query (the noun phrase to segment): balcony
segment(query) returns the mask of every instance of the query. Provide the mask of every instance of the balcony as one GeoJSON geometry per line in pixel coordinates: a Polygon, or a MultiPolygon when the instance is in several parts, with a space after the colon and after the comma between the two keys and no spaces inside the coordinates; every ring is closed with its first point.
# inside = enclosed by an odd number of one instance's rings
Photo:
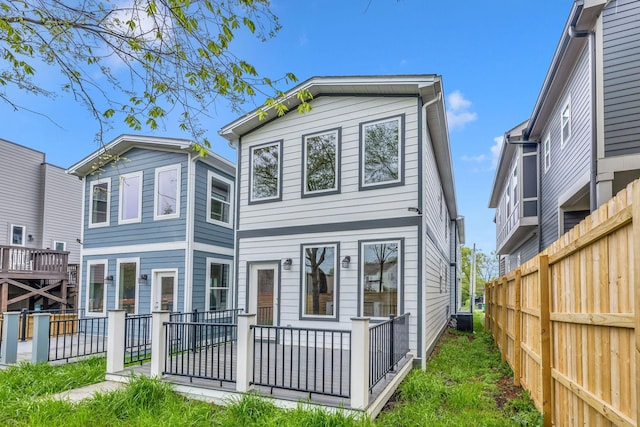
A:
{"type": "Polygon", "coordinates": [[[68,280],[68,259],[69,253],[65,251],[57,251],[45,249],[38,249],[10,246],[0,246],[0,278],[23,279],[68,280]]]}
{"type": "MultiPolygon", "coordinates": [[[[512,211],[505,221],[496,224],[497,229],[496,240],[496,252],[499,254],[507,254],[511,253],[517,248],[531,237],[537,229],[538,225],[538,218],[535,209],[532,216],[524,216],[522,211],[523,204],[519,203],[512,211]]],[[[525,211],[529,210],[526,201],[525,203],[525,211]]]]}

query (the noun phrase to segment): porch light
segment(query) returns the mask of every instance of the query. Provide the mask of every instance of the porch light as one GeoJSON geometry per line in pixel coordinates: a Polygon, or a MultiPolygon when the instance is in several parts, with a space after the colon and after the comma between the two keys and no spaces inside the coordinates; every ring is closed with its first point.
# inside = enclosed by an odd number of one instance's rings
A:
{"type": "Polygon", "coordinates": [[[140,282],[138,283],[142,283],[146,284],[147,282],[148,277],[147,274],[141,274],[138,280],[140,282]]]}
{"type": "Polygon", "coordinates": [[[419,215],[423,214],[422,213],[420,209],[416,207],[410,207],[409,206],[408,211],[417,213],[419,215]]]}
{"type": "Polygon", "coordinates": [[[28,241],[30,241],[30,242],[34,240],[33,236],[34,235],[30,234],[28,236],[28,241]]]}
{"type": "Polygon", "coordinates": [[[342,261],[341,266],[342,264],[342,268],[348,268],[351,260],[350,256],[345,256],[342,261]]]}
{"type": "Polygon", "coordinates": [[[282,263],[282,268],[285,270],[291,270],[292,264],[292,259],[290,258],[286,258],[282,263]]]}
{"type": "Polygon", "coordinates": [[[109,275],[105,277],[104,280],[105,283],[110,284],[113,282],[113,277],[114,279],[113,275],[109,275]]]}

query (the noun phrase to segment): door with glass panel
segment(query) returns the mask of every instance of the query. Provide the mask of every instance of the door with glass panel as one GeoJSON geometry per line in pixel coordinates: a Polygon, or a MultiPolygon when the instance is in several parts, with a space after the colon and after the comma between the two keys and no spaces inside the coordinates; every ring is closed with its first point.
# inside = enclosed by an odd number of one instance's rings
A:
{"type": "Polygon", "coordinates": [[[256,322],[259,325],[263,325],[267,326],[276,324],[277,307],[278,300],[277,295],[278,273],[278,263],[252,264],[250,270],[249,293],[249,313],[254,313],[257,315],[256,322]]]}
{"type": "Polygon", "coordinates": [[[161,310],[174,312],[177,308],[176,293],[177,272],[173,271],[163,271],[159,272],[155,272],[153,283],[153,297],[152,310],[157,311],[161,310]]]}

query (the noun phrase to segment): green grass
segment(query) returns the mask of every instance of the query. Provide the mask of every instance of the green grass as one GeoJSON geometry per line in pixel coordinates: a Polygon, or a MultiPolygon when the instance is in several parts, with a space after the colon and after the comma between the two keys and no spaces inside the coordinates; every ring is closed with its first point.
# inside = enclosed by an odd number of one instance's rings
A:
{"type": "Polygon", "coordinates": [[[496,402],[496,397],[502,394],[498,382],[511,374],[508,366],[500,362],[500,356],[492,344],[491,337],[482,330],[481,313],[476,313],[474,320],[475,335],[450,331],[445,335],[425,371],[415,370],[405,380],[385,411],[374,422],[340,412],[329,414],[320,410],[306,410],[301,407],[288,411],[276,408],[269,400],[249,394],[223,407],[186,399],[174,392],[167,383],[143,377],[137,377],[125,388],[75,404],[47,399],[42,396],[99,381],[104,377],[104,358],[56,367],[44,365],[23,365],[0,373],[0,425],[58,426],[215,426],[314,427],[437,426],[533,426],[541,424],[541,417],[524,392],[510,390],[515,397],[500,407],[496,402]]]}

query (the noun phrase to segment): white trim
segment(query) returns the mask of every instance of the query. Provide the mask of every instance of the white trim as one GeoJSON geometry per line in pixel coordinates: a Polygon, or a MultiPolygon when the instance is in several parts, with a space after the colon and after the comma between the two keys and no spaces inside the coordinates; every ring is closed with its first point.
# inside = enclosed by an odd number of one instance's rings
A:
{"type": "Polygon", "coordinates": [[[206,222],[222,226],[228,228],[233,228],[234,222],[234,200],[233,198],[235,194],[234,185],[233,181],[223,177],[216,173],[208,169],[207,176],[207,192],[205,200],[206,200],[206,222]],[[212,178],[229,185],[229,201],[227,202],[229,207],[229,222],[220,221],[211,218],[211,206],[212,178]]]}
{"type": "Polygon", "coordinates": [[[109,275],[108,272],[108,259],[100,259],[98,260],[87,260],[86,279],[85,284],[87,289],[85,297],[85,315],[89,317],[101,317],[105,316],[108,304],[107,298],[108,296],[107,287],[108,289],[109,284],[107,284],[103,276],[103,309],[101,312],[97,311],[93,312],[89,310],[89,298],[90,292],[89,288],[90,284],[91,267],[95,265],[104,265],[104,273],[105,277],[109,275]]]}
{"type": "Polygon", "coordinates": [[[362,133],[361,140],[360,155],[362,160],[360,165],[361,169],[361,187],[372,187],[389,184],[394,184],[402,182],[402,167],[403,151],[402,136],[405,130],[403,129],[402,122],[402,116],[395,116],[376,121],[363,123],[360,124],[362,133]],[[390,122],[396,121],[398,126],[397,141],[398,150],[397,163],[398,177],[394,180],[390,180],[371,182],[367,183],[365,175],[366,157],[366,128],[368,127],[390,122]]]}
{"type": "Polygon", "coordinates": [[[560,133],[561,147],[562,149],[571,138],[572,134],[572,125],[571,102],[571,93],[567,97],[560,110],[560,133]],[[566,139],[564,138],[563,125],[563,116],[566,109],[568,113],[567,125],[568,127],[568,134],[566,139]]]}
{"type": "Polygon", "coordinates": [[[154,185],[154,198],[153,217],[154,221],[179,218],[180,216],[181,178],[181,163],[155,168],[154,185]],[[159,180],[158,178],[160,173],[173,170],[176,170],[176,193],[175,212],[171,214],[158,215],[158,204],[159,200],[158,193],[159,180]]]}
{"type": "MultiPolygon", "coordinates": [[[[366,256],[365,251],[365,246],[393,243],[397,244],[397,259],[396,263],[397,271],[397,283],[396,292],[397,290],[396,312],[401,306],[401,300],[403,297],[402,271],[403,267],[402,250],[403,252],[402,240],[398,239],[391,239],[387,240],[381,240],[361,241],[360,246],[361,259],[359,261],[360,276],[362,283],[360,283],[360,311],[364,317],[364,302],[365,280],[366,277],[364,269],[366,256]]],[[[387,317],[382,317],[366,316],[372,319],[387,319],[387,317]]],[[[442,276],[444,266],[441,259],[441,269],[440,273],[442,276]]],[[[442,284],[440,287],[440,293],[442,293],[442,284]]]]}
{"type": "Polygon", "coordinates": [[[131,258],[120,258],[116,259],[115,292],[115,309],[122,309],[120,306],[120,300],[119,296],[120,286],[120,265],[124,263],[136,263],[136,271],[134,281],[135,291],[135,295],[134,314],[138,314],[139,308],[139,286],[138,279],[140,275],[140,257],[133,257],[131,258]]]}
{"type": "MultiPolygon", "coordinates": [[[[303,265],[301,266],[302,272],[302,285],[299,291],[302,293],[301,316],[303,320],[316,319],[338,319],[337,315],[338,311],[339,295],[339,272],[341,269],[340,261],[338,251],[338,244],[334,243],[318,243],[316,244],[302,245],[302,253],[303,265]],[[333,295],[333,314],[329,315],[325,314],[307,314],[306,309],[307,282],[306,259],[306,254],[305,250],[308,248],[323,248],[326,247],[333,247],[333,264],[334,272],[333,295]]],[[[322,307],[319,308],[322,312],[322,307]]]]}
{"type": "Polygon", "coordinates": [[[278,200],[282,197],[281,192],[282,183],[281,181],[282,177],[283,159],[283,154],[282,139],[275,142],[257,145],[249,147],[249,158],[248,160],[250,168],[249,173],[249,184],[248,188],[249,190],[248,198],[250,202],[257,202],[274,200],[278,200]],[[253,158],[255,150],[270,147],[277,147],[277,153],[278,157],[277,162],[278,168],[276,176],[277,177],[276,194],[268,197],[255,197],[253,193],[255,189],[254,177],[254,173],[253,169],[255,164],[253,158]]]}
{"type": "Polygon", "coordinates": [[[543,158],[544,172],[546,173],[550,167],[551,165],[551,143],[550,134],[548,133],[545,138],[543,144],[543,158]],[[547,160],[547,156],[548,158],[548,163],[547,160]]]}
{"type": "Polygon", "coordinates": [[[191,312],[192,306],[193,280],[193,265],[192,261],[193,257],[193,249],[195,222],[194,214],[195,210],[195,194],[196,168],[196,162],[200,155],[194,153],[190,153],[187,159],[187,195],[185,237],[184,270],[183,311],[184,312],[191,312]]]}
{"type": "Polygon", "coordinates": [[[89,200],[89,214],[87,219],[88,221],[88,228],[95,228],[108,226],[110,225],[111,197],[111,178],[100,178],[89,182],[90,189],[89,200]],[[106,219],[104,222],[94,223],[92,222],[93,210],[93,193],[94,195],[93,187],[100,184],[104,184],[105,182],[107,185],[107,192],[106,219]]]}
{"type": "Polygon", "coordinates": [[[62,251],[66,251],[66,242],[63,241],[53,240],[52,247],[53,250],[59,250],[56,247],[58,243],[62,243],[63,247],[62,251]]]}
{"type": "Polygon", "coordinates": [[[118,224],[126,224],[137,223],[141,222],[142,216],[142,202],[143,180],[143,172],[141,171],[120,175],[119,180],[119,190],[118,213],[118,224]],[[138,184],[138,195],[138,208],[136,217],[128,219],[122,219],[123,209],[123,197],[124,193],[123,188],[124,188],[123,184],[127,179],[136,177],[139,179],[138,184]]]}
{"type": "Polygon", "coordinates": [[[234,257],[234,249],[232,248],[225,247],[214,245],[207,244],[199,242],[194,242],[192,246],[194,251],[198,251],[230,256],[234,257]]]}
{"type": "Polygon", "coordinates": [[[248,306],[244,308],[246,313],[257,313],[257,304],[258,292],[257,273],[258,269],[272,269],[274,272],[273,308],[272,320],[275,326],[277,324],[279,309],[280,273],[280,266],[279,262],[271,262],[253,261],[249,263],[249,276],[247,280],[248,306]]]}
{"type": "MultiPolygon", "coordinates": [[[[233,278],[233,269],[234,265],[233,260],[224,259],[213,257],[206,257],[206,262],[205,266],[206,270],[205,293],[205,311],[210,311],[210,293],[211,273],[210,268],[211,264],[224,264],[228,266],[227,307],[224,309],[229,309],[233,307],[233,295],[234,291],[233,286],[234,281],[233,278]]],[[[219,286],[215,289],[224,289],[223,287],[219,286]]]]}
{"type": "Polygon", "coordinates": [[[163,275],[173,274],[174,281],[173,298],[174,303],[171,311],[177,311],[178,297],[178,284],[179,270],[176,268],[168,268],[164,269],[151,269],[151,276],[150,311],[151,312],[157,311],[162,309],[162,306],[158,309],[154,308],[155,300],[156,286],[159,286],[159,281],[157,284],[156,280],[158,276],[163,275]]]}
{"type": "Polygon", "coordinates": [[[14,224],[10,224],[9,235],[9,245],[14,246],[26,247],[27,234],[26,236],[26,226],[22,225],[14,224]],[[14,228],[21,228],[22,230],[22,242],[20,243],[13,243],[13,240],[14,228]]]}
{"type": "MultiPolygon", "coordinates": [[[[85,216],[86,186],[87,182],[85,178],[81,178],[82,184],[82,194],[81,215],[80,240],[78,243],[79,249],[79,262],[77,276],[77,280],[79,281],[77,301],[78,301],[80,305],[83,300],[83,292],[82,279],[84,276],[83,265],[84,257],[83,248],[85,224],[85,216]]],[[[86,313],[86,306],[85,311],[86,313]]]]}
{"type": "Polygon", "coordinates": [[[83,249],[83,256],[110,255],[127,253],[150,252],[154,252],[176,250],[187,250],[187,243],[183,241],[179,242],[169,242],[148,244],[132,245],[123,246],[101,247],[83,249]]]}
{"type": "Polygon", "coordinates": [[[333,130],[317,132],[303,136],[303,172],[303,194],[308,195],[322,194],[328,192],[335,192],[338,188],[338,171],[340,167],[338,163],[339,157],[338,149],[339,139],[339,129],[333,129],[333,130]],[[308,160],[308,148],[307,139],[313,137],[323,136],[326,135],[335,135],[334,144],[334,158],[336,162],[334,169],[334,186],[330,188],[315,190],[307,190],[308,160]]]}

